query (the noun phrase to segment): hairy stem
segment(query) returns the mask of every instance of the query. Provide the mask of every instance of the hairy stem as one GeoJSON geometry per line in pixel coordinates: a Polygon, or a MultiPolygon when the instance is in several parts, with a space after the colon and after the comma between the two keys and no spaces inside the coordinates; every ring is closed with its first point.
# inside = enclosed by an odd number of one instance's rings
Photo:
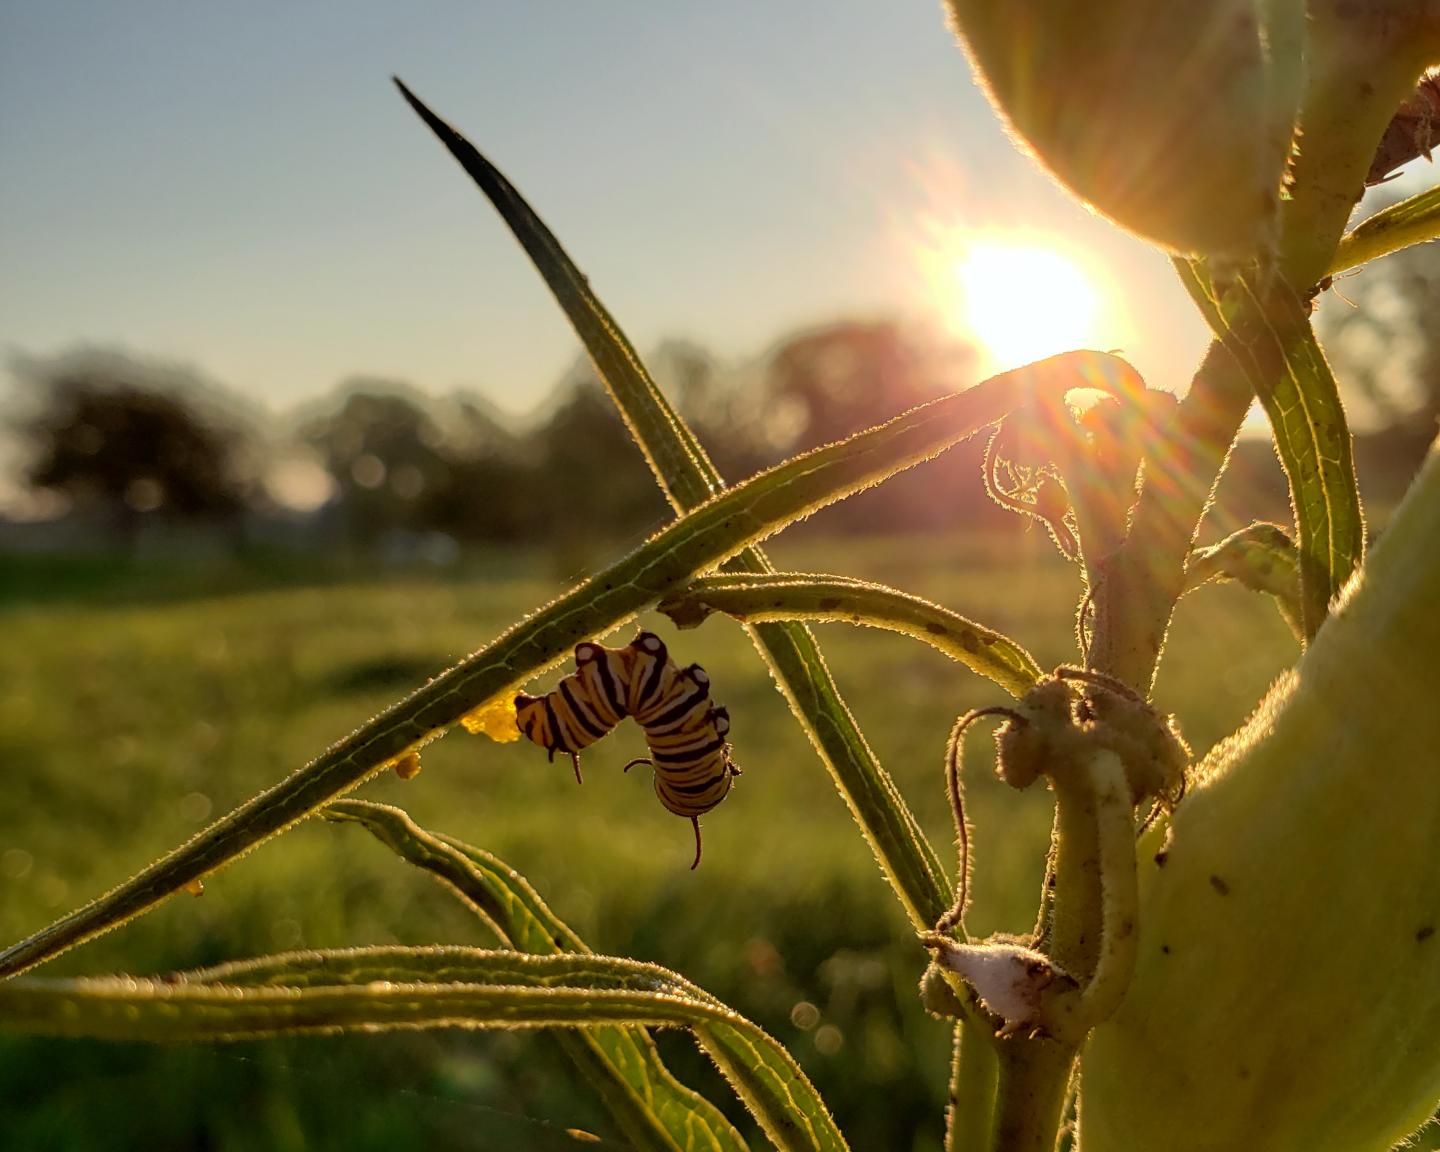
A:
{"type": "Polygon", "coordinates": [[[1095,884],[1100,902],[1100,932],[1096,963],[1077,1005],[1078,1043],[1095,1026],[1114,1012],[1123,997],[1134,969],[1137,943],[1138,880],[1135,862],[1135,826],[1125,768],[1117,755],[1107,750],[1097,753],[1084,768],[1083,790],[1087,819],[1096,832],[1095,884]]]}
{"type": "Polygon", "coordinates": [[[1077,1048],[1049,1039],[1006,1039],[997,1041],[999,1061],[999,1088],[996,1100],[991,1152],[1054,1152],[1062,1120],[1077,1048]]]}
{"type": "Polygon", "coordinates": [[[1185,563],[1201,520],[1253,396],[1252,388],[1231,354],[1217,341],[1211,344],[1187,394],[1178,407],[1164,435],[1158,437],[1145,462],[1145,479],[1126,538],[1118,551],[1101,562],[1094,595],[1095,629],[1089,652],[1089,667],[1123,681],[1148,697],[1174,608],[1185,586],[1185,563]]]}
{"type": "Polygon", "coordinates": [[[997,1059],[989,1037],[980,1025],[967,1017],[956,1022],[949,1099],[946,1111],[946,1137],[945,1152],[989,1152],[997,1085],[997,1059]]]}

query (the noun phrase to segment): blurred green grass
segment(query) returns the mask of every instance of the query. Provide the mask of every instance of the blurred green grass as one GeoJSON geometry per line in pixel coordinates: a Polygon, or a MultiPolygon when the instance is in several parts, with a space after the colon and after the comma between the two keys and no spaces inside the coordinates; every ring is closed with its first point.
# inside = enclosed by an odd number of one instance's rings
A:
{"type": "MultiPolygon", "coordinates": [[[[538,556],[487,556],[465,576],[149,571],[141,563],[46,575],[0,560],[0,751],[9,799],[0,814],[0,936],[13,941],[100,892],[300,764],[385,705],[565,589],[538,556]]],[[[856,1148],[939,1148],[949,1046],[948,1028],[921,1013],[913,994],[923,957],[839,798],[739,628],[718,618],[687,634],[648,616],[681,660],[704,663],[732,717],[736,760],[746,772],[729,799],[704,820],[705,862],[692,873],[689,826],[661,808],[643,774],[618,771],[644,745],[630,724],[585,755],[585,786],[529,743],[499,745],[458,731],[424,751],[424,772],[409,784],[387,775],[361,794],[406,807],[420,824],[493,850],[521,871],[595,949],[649,959],[680,971],[772,1030],[806,1065],[856,1148]]],[[[610,1133],[603,1115],[542,1035],[447,1033],[167,1049],[4,1038],[0,1043],[0,1129],[13,1149],[545,1148],[567,1146],[566,1126],[610,1133]]],[[[147,917],[53,963],[47,972],[163,971],[280,949],[381,943],[492,942],[449,896],[356,829],[310,821],[208,881],[202,898],[176,897],[147,917]]],[[[1036,532],[1024,538],[781,540],[772,550],[779,567],[865,576],[927,596],[1018,638],[1047,666],[1071,660],[1078,577],[1036,532]]],[[[949,864],[953,855],[940,763],[954,715],[1004,698],[999,690],[910,639],[833,624],[818,630],[829,663],[861,726],[949,864]]],[[[1269,603],[1233,587],[1208,587],[1182,601],[1157,690],[1157,704],[1178,714],[1197,755],[1240,722],[1297,649],[1269,603]]],[[[975,735],[967,768],[976,868],[972,933],[1030,927],[1051,812],[1046,795],[1009,793],[988,771],[989,741],[975,735]]],[[[728,1090],[680,1036],[661,1038],[679,1073],[731,1109],[728,1090]]]]}

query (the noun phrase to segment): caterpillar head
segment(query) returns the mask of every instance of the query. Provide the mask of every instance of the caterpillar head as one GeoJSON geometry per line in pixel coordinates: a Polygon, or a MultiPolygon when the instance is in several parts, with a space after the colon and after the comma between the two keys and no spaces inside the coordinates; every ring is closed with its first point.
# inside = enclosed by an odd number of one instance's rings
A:
{"type": "Polygon", "coordinates": [[[631,643],[631,647],[662,662],[668,658],[668,652],[665,644],[659,636],[651,632],[642,630],[631,643]]]}

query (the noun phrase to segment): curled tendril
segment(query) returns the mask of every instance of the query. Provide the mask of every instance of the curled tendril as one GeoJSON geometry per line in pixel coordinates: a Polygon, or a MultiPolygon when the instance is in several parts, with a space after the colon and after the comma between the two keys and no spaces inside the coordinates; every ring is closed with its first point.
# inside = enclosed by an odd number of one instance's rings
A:
{"type": "Polygon", "coordinates": [[[968,903],[969,873],[969,833],[964,811],[963,788],[960,778],[960,762],[965,732],[972,723],[987,716],[1000,715],[1018,724],[1026,723],[1025,717],[1017,710],[1004,706],[993,706],[969,711],[957,721],[947,742],[946,759],[946,779],[947,793],[956,831],[958,858],[956,897],[950,909],[936,921],[934,932],[938,934],[948,933],[961,924],[968,903]]]}

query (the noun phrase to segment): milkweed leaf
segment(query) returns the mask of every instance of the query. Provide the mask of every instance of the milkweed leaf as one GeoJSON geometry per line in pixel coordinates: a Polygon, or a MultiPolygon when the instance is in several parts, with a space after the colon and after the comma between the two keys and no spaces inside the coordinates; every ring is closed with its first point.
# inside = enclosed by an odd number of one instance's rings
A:
{"type": "MultiPolygon", "coordinates": [[[[541,275],[583,343],[609,393],[672,506],[682,514],[726,487],[698,438],[658,388],[632,344],[551,231],[506,177],[458,131],[442,120],[396,79],[404,98],[444,144],[500,214],[541,275]]],[[[761,623],[748,631],[799,722],[865,834],[885,874],[918,929],[928,927],[950,902],[949,886],[935,853],[895,785],[869,746],[829,672],[815,638],[801,622],[761,623]]],[[[759,547],[750,547],[726,562],[727,570],[763,574],[775,571],[759,547]]]]}
{"type": "MultiPolygon", "coordinates": [[[[663,1063],[652,1039],[643,1028],[604,1026],[573,1032],[556,1032],[562,1047],[595,1087],[621,1130],[637,1149],[685,1152],[741,1152],[747,1145],[721,1113],[703,1097],[675,1080],[663,1063]]],[[[434,876],[468,905],[510,948],[533,954],[590,953],[590,949],[548,906],[523,876],[490,853],[420,828],[401,809],[349,798],[327,805],[321,814],[328,820],[359,823],[400,857],[434,876]]]]}
{"type": "Polygon", "coordinates": [[[935,455],[1003,417],[1017,403],[1043,393],[1062,403],[1064,393],[1077,387],[1115,388],[1134,371],[1121,359],[1099,352],[1066,353],[995,377],[967,391],[938,399],[849,439],[788,460],[724,492],[672,523],[628,556],[601,571],[392,706],[283,781],[240,806],[114,890],[0,953],[0,976],[13,975],[135,917],[188,884],[225,865],[447,729],[465,715],[508,692],[558,661],[580,640],[606,632],[695,576],[799,519],[935,455]]]}
{"type": "Polygon", "coordinates": [[[789,572],[766,575],[730,574],[701,578],[661,601],[657,608],[681,627],[694,626],[714,611],[748,622],[791,620],[842,621],[887,629],[920,639],[1019,698],[1044,674],[1037,662],[1022,646],[1002,634],[922,598],[871,582],[839,576],[789,572]]]}
{"type": "Polygon", "coordinates": [[[1247,281],[1241,279],[1229,297],[1232,307],[1219,309],[1222,339],[1248,377],[1269,418],[1279,456],[1288,480],[1298,536],[1302,630],[1306,640],[1313,638],[1328,613],[1330,604],[1360,563],[1364,552],[1364,526],[1353,459],[1351,438],[1336,381],[1317,342],[1303,305],[1287,286],[1277,281],[1267,287],[1262,298],[1247,281]]]}
{"type": "Polygon", "coordinates": [[[1215,544],[1192,552],[1185,573],[1185,591],[1190,591],[1210,581],[1235,581],[1254,591],[1265,593],[1273,597],[1282,616],[1298,637],[1302,636],[1298,551],[1289,535],[1277,525],[1258,522],[1239,530],[1215,544]]]}
{"type": "MultiPolygon", "coordinates": [[[[494,205],[534,263],[574,327],[667,496],[678,511],[686,511],[725,486],[698,439],[659,391],[635,350],[553,234],[511,183],[459,132],[435,115],[397,79],[399,90],[494,205]]],[[[916,927],[927,929],[949,904],[949,887],[934,852],[888,774],[874,756],[828,672],[816,641],[802,623],[758,623],[751,634],[802,726],[825,763],[916,927]]],[[[774,570],[758,548],[749,548],[726,563],[727,570],[766,574],[774,570]]]]}
{"type": "Polygon", "coordinates": [[[130,1041],[215,1042],[283,1035],[312,1035],[424,1028],[590,1028],[598,1026],[686,1027],[719,1068],[771,1140],[782,1152],[842,1152],[847,1147],[827,1109],[793,1058],[763,1030],[671,971],[639,961],[586,954],[535,955],[454,947],[417,948],[391,947],[283,954],[160,978],[112,977],[63,980],[26,978],[0,983],[0,1027],[27,1033],[130,1041]]]}
{"type": "Polygon", "coordinates": [[[1426,190],[1388,207],[1369,217],[1341,239],[1329,271],[1329,275],[1335,275],[1401,249],[1440,238],[1440,185],[1426,190]]]}

